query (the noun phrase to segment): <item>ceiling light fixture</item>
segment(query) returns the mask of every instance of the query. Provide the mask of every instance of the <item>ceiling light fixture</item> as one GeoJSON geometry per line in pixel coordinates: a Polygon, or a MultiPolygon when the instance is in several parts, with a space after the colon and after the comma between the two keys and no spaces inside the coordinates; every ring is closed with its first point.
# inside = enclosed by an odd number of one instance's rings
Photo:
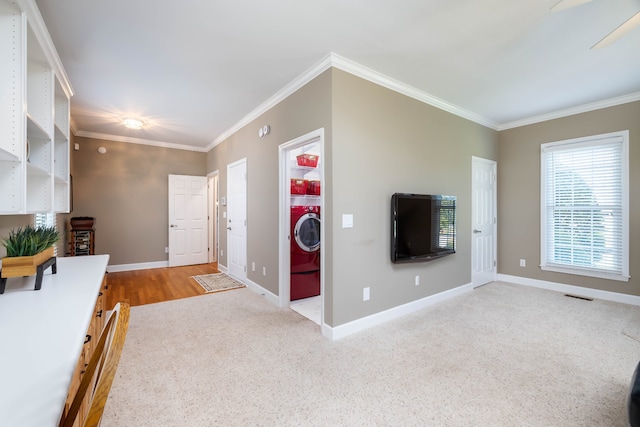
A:
{"type": "Polygon", "coordinates": [[[141,120],[132,118],[127,118],[122,121],[122,122],[124,126],[130,129],[138,130],[143,128],[144,123],[141,120]]]}

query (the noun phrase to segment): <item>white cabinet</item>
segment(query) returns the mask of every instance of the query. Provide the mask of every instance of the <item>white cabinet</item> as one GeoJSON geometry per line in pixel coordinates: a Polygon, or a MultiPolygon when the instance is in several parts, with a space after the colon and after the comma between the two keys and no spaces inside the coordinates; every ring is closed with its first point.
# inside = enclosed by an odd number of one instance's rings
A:
{"type": "Polygon", "coordinates": [[[54,123],[53,162],[54,193],[53,208],[56,212],[70,212],[70,105],[69,98],[56,78],[54,93],[54,123]]]}
{"type": "Polygon", "coordinates": [[[67,79],[49,35],[33,0],[0,0],[0,214],[21,214],[41,212],[68,212],[70,196],[69,161],[70,150],[69,131],[69,98],[72,92],[67,79]]]}

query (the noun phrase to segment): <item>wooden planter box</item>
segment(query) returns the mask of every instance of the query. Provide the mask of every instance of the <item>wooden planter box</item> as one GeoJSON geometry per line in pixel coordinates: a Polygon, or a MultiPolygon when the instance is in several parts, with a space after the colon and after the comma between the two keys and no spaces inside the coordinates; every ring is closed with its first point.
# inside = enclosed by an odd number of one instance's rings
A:
{"type": "Polygon", "coordinates": [[[23,277],[36,275],[35,290],[40,290],[43,276],[44,270],[51,266],[53,275],[57,273],[56,258],[54,248],[53,246],[33,256],[11,257],[6,257],[2,259],[2,269],[0,275],[0,294],[4,294],[7,278],[14,277],[23,277]]]}
{"type": "Polygon", "coordinates": [[[26,276],[31,276],[36,274],[38,265],[42,264],[54,256],[54,247],[51,247],[33,256],[11,257],[6,257],[2,259],[2,266],[1,277],[4,278],[26,276]]]}

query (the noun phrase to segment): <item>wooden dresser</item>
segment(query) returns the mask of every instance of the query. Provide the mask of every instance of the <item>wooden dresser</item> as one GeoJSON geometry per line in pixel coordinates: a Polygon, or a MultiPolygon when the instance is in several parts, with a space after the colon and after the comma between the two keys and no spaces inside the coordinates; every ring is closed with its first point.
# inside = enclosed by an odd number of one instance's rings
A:
{"type": "Polygon", "coordinates": [[[85,363],[91,353],[93,343],[98,339],[106,313],[102,305],[108,254],[79,257],[62,257],[57,259],[57,274],[51,274],[50,270],[45,272],[41,290],[33,291],[35,277],[9,278],[5,292],[0,297],[0,409],[3,425],[26,427],[56,427],[66,406],[68,395],[77,385],[85,363]]]}

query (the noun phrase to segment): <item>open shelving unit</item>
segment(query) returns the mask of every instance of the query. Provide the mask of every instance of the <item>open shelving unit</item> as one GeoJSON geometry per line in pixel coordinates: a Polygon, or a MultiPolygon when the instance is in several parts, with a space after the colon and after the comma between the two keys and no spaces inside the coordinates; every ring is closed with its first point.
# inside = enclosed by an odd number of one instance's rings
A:
{"type": "MultiPolygon", "coordinates": [[[[292,179],[314,180],[319,182],[320,178],[320,172],[319,167],[301,166],[292,161],[292,165],[290,169],[290,175],[292,179]]],[[[304,194],[297,194],[291,193],[291,205],[312,206],[320,205],[320,195],[304,194]]]]}
{"type": "Polygon", "coordinates": [[[69,99],[58,80],[56,79],[54,93],[54,134],[53,157],[54,162],[53,166],[54,188],[54,210],[57,212],[69,212],[70,208],[70,104],[69,99]]]}
{"type": "Polygon", "coordinates": [[[70,188],[69,168],[70,144],[69,134],[70,120],[69,99],[72,92],[52,42],[34,0],[0,0],[0,214],[22,214],[44,212],[69,212],[70,188]]]}

